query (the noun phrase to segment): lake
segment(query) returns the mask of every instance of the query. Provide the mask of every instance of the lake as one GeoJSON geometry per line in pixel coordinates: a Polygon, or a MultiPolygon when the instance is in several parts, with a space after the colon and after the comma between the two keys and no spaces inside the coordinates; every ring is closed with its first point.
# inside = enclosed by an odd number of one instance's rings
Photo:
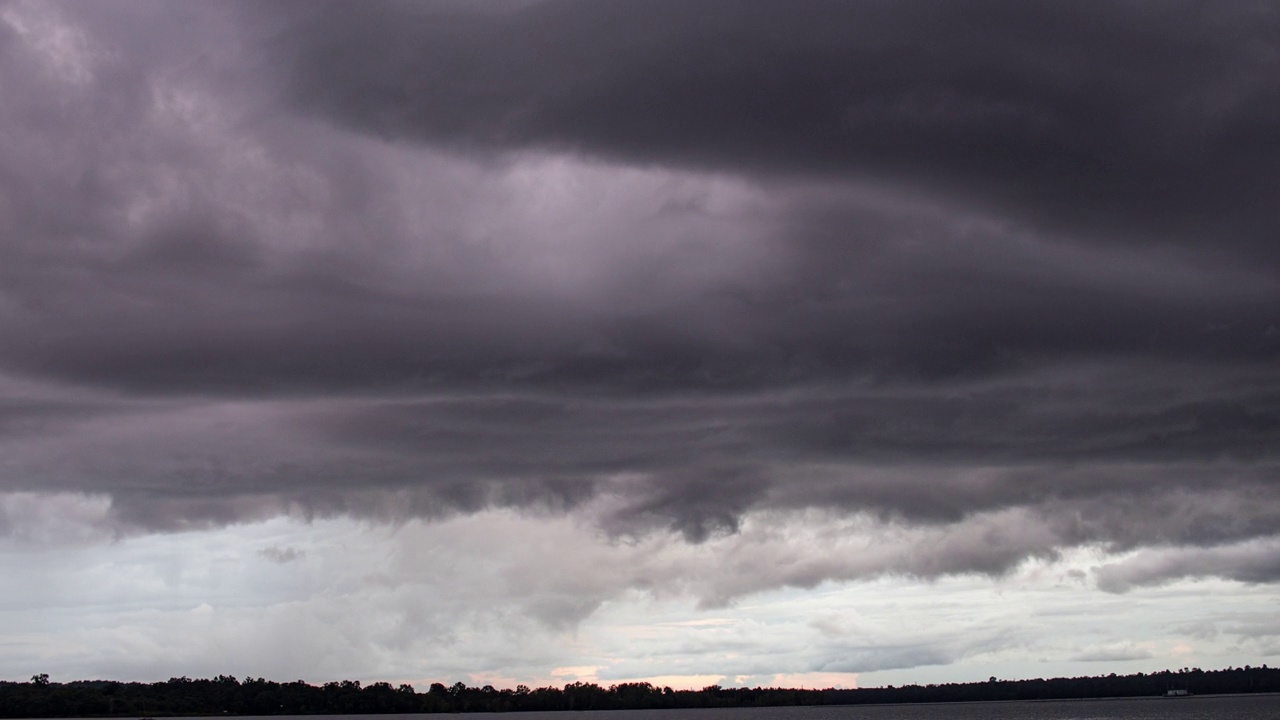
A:
{"type": "MultiPolygon", "coordinates": [[[[1280,694],[1196,696],[1181,699],[1145,698],[929,704],[663,710],[502,713],[475,713],[451,716],[460,720],[1025,720],[1280,720],[1280,694]]],[[[430,720],[431,715],[331,715],[327,716],[291,716],[290,720],[410,720],[430,720]]],[[[237,720],[281,720],[281,715],[261,718],[241,718],[237,720]]],[[[227,720],[223,717],[204,720],[227,720]]]]}

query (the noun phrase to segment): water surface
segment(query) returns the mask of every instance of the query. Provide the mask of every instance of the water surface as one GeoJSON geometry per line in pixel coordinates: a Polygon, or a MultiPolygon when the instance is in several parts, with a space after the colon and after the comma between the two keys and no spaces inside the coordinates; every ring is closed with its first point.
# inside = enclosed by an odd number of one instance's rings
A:
{"type": "MultiPolygon", "coordinates": [[[[1196,696],[1178,699],[1146,698],[922,704],[755,708],[500,713],[473,713],[462,715],[404,715],[290,716],[288,720],[423,720],[451,718],[458,720],[1028,720],[1280,720],[1280,693],[1225,696],[1196,696]]],[[[281,720],[282,715],[258,718],[241,718],[237,720],[281,720]]],[[[228,720],[223,717],[189,720],[228,720]]]]}

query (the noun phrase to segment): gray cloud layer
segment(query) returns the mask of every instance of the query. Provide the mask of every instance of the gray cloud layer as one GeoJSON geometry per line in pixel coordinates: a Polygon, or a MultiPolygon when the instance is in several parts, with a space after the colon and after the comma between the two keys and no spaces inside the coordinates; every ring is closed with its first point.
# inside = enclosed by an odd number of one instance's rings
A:
{"type": "MultiPolygon", "coordinates": [[[[156,8],[136,3],[6,6],[0,29],[0,238],[0,488],[107,494],[121,528],[171,529],[293,512],[432,517],[496,506],[585,513],[613,538],[670,529],[692,543],[739,529],[745,514],[825,508],[943,534],[941,548],[856,567],[811,565],[782,581],[803,586],[856,573],[1002,572],[1026,557],[1077,545],[1185,547],[1192,571],[1265,583],[1278,578],[1273,543],[1240,558],[1217,549],[1280,534],[1280,261],[1275,197],[1280,189],[1280,13],[1257,3],[1114,3],[1098,8],[983,2],[952,9],[916,3],[549,2],[475,8],[449,3],[287,3],[156,8]]],[[[1160,563],[1107,570],[1103,585],[1118,591],[1169,573],[1160,563]]]]}

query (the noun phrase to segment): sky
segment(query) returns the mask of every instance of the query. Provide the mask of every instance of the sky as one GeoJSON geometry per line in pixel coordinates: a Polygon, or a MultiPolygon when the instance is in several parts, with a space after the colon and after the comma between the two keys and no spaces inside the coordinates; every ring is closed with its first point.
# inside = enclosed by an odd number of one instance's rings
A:
{"type": "Polygon", "coordinates": [[[499,0],[199,2],[0,0],[0,678],[155,680],[228,674],[278,680],[557,685],[571,682],[843,687],[1277,664],[1280,644],[1280,6],[1256,0],[1077,3],[1015,0],[499,0]]]}

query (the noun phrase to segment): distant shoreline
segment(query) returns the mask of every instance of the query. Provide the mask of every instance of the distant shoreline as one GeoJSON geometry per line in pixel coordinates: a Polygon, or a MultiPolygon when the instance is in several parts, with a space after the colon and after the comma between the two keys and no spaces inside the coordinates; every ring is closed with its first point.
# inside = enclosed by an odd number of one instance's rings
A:
{"type": "MultiPolygon", "coordinates": [[[[371,716],[386,714],[418,714],[425,715],[490,714],[571,712],[578,713],[648,711],[672,711],[738,709],[734,706],[722,707],[690,708],[682,707],[660,708],[631,708],[563,711],[551,710],[535,710],[391,713],[320,713],[311,715],[293,714],[258,715],[244,715],[227,713],[218,715],[206,715],[160,714],[144,716],[127,715],[96,715],[69,717],[59,716],[41,716],[21,718],[11,718],[4,714],[5,720],[47,720],[51,717],[63,720],[165,720],[176,718],[187,720],[210,720],[221,717],[250,718],[279,717],[315,717],[332,716],[336,717],[371,716]]],[[[934,706],[998,704],[1074,703],[1140,701],[1162,701],[1171,699],[1166,696],[1136,696],[1087,697],[1077,698],[1052,698],[1021,700],[990,700],[840,704],[772,706],[739,706],[743,709],[789,707],[849,707],[859,705],[869,705],[890,707],[927,705],[934,706]]],[[[1239,697],[1280,697],[1280,691],[1270,692],[1206,694],[1190,695],[1180,699],[1192,700],[1197,699],[1206,700],[1239,697]]]]}
{"type": "Polygon", "coordinates": [[[556,687],[502,689],[433,683],[425,693],[405,684],[395,687],[383,681],[365,685],[352,680],[313,685],[300,681],[281,683],[258,678],[239,679],[224,675],[210,679],[172,678],[164,682],[144,683],[97,680],[57,683],[37,674],[28,682],[0,682],[0,718],[36,720],[46,718],[146,718],[404,714],[778,707],[803,706],[904,705],[992,702],[1030,702],[1141,699],[1185,702],[1200,697],[1280,695],[1280,668],[1246,667],[1215,670],[1187,669],[1144,674],[1010,680],[850,689],[728,688],[712,685],[699,690],[675,690],[645,682],[622,683],[608,686],[578,682],[556,687]],[[1174,698],[1162,697],[1168,689],[1186,689],[1193,695],[1174,698]]]}

